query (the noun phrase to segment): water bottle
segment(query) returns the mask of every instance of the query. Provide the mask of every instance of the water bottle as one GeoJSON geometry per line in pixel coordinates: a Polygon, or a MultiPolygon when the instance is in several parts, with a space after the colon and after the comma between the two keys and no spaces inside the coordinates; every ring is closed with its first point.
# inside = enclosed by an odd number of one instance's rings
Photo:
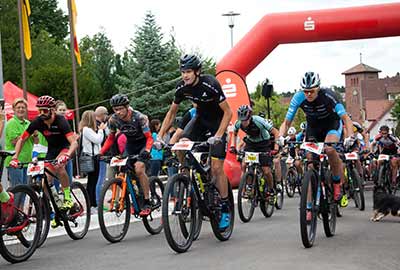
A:
{"type": "Polygon", "coordinates": [[[131,182],[133,187],[134,193],[135,191],[136,196],[139,196],[139,191],[138,187],[136,183],[136,180],[133,179],[131,182]]]}
{"type": "Polygon", "coordinates": [[[263,192],[264,191],[265,181],[264,177],[261,177],[260,182],[260,187],[259,188],[260,192],[263,192]]]}
{"type": "Polygon", "coordinates": [[[51,192],[53,196],[57,206],[60,208],[62,205],[62,201],[59,196],[57,191],[54,185],[53,184],[50,188],[51,192]]]}

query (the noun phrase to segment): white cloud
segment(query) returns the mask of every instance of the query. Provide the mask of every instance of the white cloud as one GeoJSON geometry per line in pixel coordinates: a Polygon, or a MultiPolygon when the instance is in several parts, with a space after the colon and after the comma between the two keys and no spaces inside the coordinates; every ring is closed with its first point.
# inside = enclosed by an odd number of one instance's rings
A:
{"type": "MultiPolygon", "coordinates": [[[[242,13],[235,20],[235,26],[233,30],[235,42],[239,40],[266,14],[270,13],[356,6],[371,4],[389,3],[394,1],[360,0],[347,1],[343,0],[333,0],[329,1],[319,0],[287,0],[283,1],[261,0],[238,1],[234,0],[206,0],[194,2],[190,1],[168,0],[137,1],[125,0],[76,0],[78,15],[77,33],[79,37],[96,34],[103,26],[116,51],[122,53],[128,46],[134,34],[136,25],[142,25],[145,11],[150,10],[156,15],[157,23],[162,27],[162,31],[167,35],[173,27],[178,44],[187,50],[198,49],[205,55],[219,60],[230,50],[230,33],[227,18],[220,15],[230,11],[242,13]]],[[[359,63],[359,53],[363,53],[363,62],[378,69],[382,70],[381,76],[392,76],[400,70],[398,64],[400,60],[400,37],[347,41],[339,41],[299,44],[280,45],[252,72],[247,76],[247,83],[251,92],[258,82],[263,80],[267,77],[273,81],[276,90],[281,91],[293,90],[298,87],[301,75],[308,70],[313,70],[320,73],[323,85],[344,85],[344,76],[340,73],[359,63]]],[[[62,1],[61,6],[66,11],[66,1],[62,1]]]]}

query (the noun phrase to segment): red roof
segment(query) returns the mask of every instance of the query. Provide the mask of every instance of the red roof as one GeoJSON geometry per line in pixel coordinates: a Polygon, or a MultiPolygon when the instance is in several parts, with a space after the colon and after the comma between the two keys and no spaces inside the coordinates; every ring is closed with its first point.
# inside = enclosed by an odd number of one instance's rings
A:
{"type": "Polygon", "coordinates": [[[390,100],[367,100],[365,101],[366,115],[366,120],[371,121],[378,120],[392,108],[394,104],[394,101],[390,100]]]}
{"type": "Polygon", "coordinates": [[[359,64],[343,72],[342,74],[345,75],[360,73],[377,73],[382,71],[377,69],[362,63],[359,64]]]}

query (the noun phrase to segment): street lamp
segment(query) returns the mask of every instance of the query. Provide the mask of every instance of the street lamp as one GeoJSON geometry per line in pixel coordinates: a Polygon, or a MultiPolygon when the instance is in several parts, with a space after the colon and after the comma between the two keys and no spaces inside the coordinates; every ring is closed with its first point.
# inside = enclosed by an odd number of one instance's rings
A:
{"type": "Polygon", "coordinates": [[[240,13],[236,13],[232,11],[230,11],[230,12],[222,14],[222,16],[227,16],[228,18],[228,25],[231,30],[231,49],[233,46],[233,33],[234,21],[234,17],[240,15],[240,13]]]}

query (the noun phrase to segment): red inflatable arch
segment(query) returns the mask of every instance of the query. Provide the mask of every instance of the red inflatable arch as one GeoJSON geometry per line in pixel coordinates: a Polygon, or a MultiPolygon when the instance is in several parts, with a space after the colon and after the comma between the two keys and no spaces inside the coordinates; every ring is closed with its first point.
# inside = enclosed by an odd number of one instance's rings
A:
{"type": "MultiPolygon", "coordinates": [[[[245,79],[248,74],[280,44],[357,39],[396,36],[400,36],[400,3],[387,4],[331,9],[281,13],[269,14],[264,16],[237,44],[233,49],[229,51],[217,65],[217,77],[227,97],[228,102],[234,113],[240,104],[249,104],[249,97],[245,79]]],[[[237,186],[240,179],[240,167],[234,156],[228,153],[225,165],[225,171],[233,186],[237,186]]],[[[232,123],[236,120],[235,112],[232,123]]]]}

